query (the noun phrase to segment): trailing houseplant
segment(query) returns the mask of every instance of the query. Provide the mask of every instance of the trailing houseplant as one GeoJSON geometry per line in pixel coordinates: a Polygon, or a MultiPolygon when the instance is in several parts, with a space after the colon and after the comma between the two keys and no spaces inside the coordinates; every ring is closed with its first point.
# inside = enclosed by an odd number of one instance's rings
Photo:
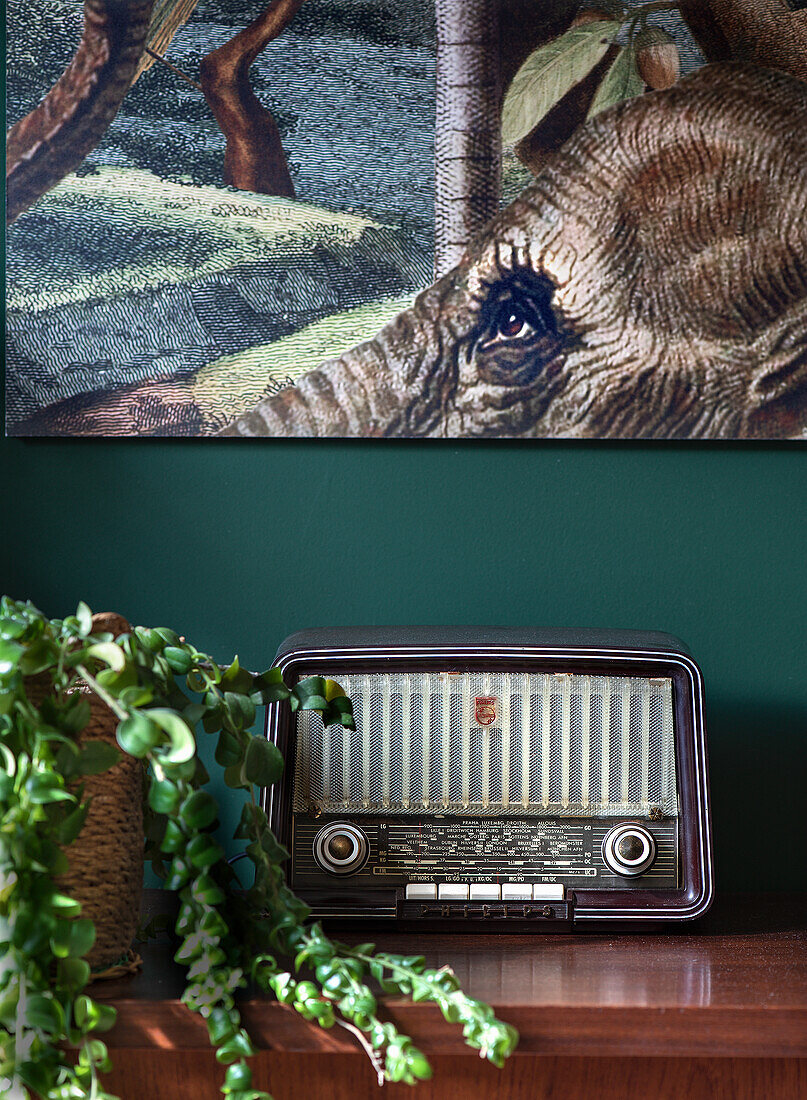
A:
{"type": "Polygon", "coordinates": [[[179,894],[176,960],[188,969],[184,1003],[204,1017],[218,1061],[225,1067],[222,1092],[235,1100],[259,1100],[268,1094],[254,1090],[248,1060],[254,1049],[240,1019],[235,993],[250,982],[323,1027],[347,1025],[369,1053],[380,1080],[415,1082],[430,1075],[429,1063],[408,1037],[380,1018],[370,978],[384,991],[434,1003],[448,1020],[461,1024],[465,1041],[497,1066],[514,1050],[518,1035],[487,1006],[463,994],[451,969],[428,970],[423,959],[376,952],[372,944],[349,946],[330,939],[318,924],[306,923],[307,909],[285,884],[282,864],[287,854],[271,832],[255,791],[278,781],[284,761],[274,744],[251,733],[258,706],[285,699],[292,708],[319,710],[325,723],[354,727],[350,702],[336,683],[313,676],[288,688],[277,668],[258,675],[241,668],[237,658],[225,668],[168,629],[135,628],[119,635],[96,629],[86,604],[64,620],[50,620],[29,603],[0,600],[0,834],[0,1077],[51,1100],[109,1097],[98,1076],[111,1067],[106,1045],[98,1036],[115,1024],[115,1011],[86,992],[92,974],[86,958],[95,937],[94,924],[58,886],[71,847],[79,839],[88,809],[80,779],[114,766],[120,751],[145,761],[148,770],[145,852],[167,888],[179,894]],[[243,886],[214,836],[219,806],[207,787],[209,777],[196,752],[196,728],[215,738],[215,756],[229,788],[244,792],[244,806],[235,837],[247,841],[245,854],[255,872],[252,885],[243,886]],[[77,738],[90,719],[89,692],[115,713],[118,748],[77,738]],[[77,1062],[66,1051],[78,1047],[77,1062]]]}

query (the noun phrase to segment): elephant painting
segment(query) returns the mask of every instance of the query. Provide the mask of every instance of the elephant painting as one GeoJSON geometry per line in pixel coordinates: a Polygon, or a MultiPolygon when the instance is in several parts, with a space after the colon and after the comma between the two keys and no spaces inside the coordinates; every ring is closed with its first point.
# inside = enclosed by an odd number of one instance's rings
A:
{"type": "MultiPolygon", "coordinates": [[[[747,55],[707,64],[667,87],[631,98],[597,114],[549,156],[532,184],[472,236],[458,263],[369,341],[327,361],[235,416],[217,433],[226,436],[805,439],[807,431],[807,84],[792,67],[770,67],[747,55]]],[[[143,384],[55,403],[27,424],[29,434],[104,434],[112,423],[135,432],[149,400],[173,410],[178,434],[193,434],[194,400],[180,383],[164,382],[156,389],[143,384]]]]}

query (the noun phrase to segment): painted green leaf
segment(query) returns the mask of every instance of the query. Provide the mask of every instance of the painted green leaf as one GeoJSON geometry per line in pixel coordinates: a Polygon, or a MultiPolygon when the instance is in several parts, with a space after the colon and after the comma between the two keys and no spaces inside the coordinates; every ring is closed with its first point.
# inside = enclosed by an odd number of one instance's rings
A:
{"type": "Polygon", "coordinates": [[[603,78],[595,95],[588,112],[587,118],[590,119],[602,111],[624,100],[632,98],[643,93],[645,84],[637,71],[635,49],[631,47],[623,47],[603,78]]]}
{"type": "Polygon", "coordinates": [[[505,144],[513,144],[527,135],[560,99],[575,85],[585,78],[604,56],[621,26],[618,21],[602,21],[574,28],[533,52],[519,69],[506,94],[502,115],[502,139],[505,144]]]}

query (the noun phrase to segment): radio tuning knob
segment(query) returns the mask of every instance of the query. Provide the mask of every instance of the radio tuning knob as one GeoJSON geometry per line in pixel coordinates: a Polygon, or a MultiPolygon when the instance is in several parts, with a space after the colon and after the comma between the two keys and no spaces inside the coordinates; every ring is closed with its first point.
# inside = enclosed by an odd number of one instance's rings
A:
{"type": "Polygon", "coordinates": [[[369,854],[369,842],[363,830],[349,823],[333,822],[320,829],[313,842],[313,855],[320,868],[333,875],[350,875],[360,870],[366,862],[369,854]]]}
{"type": "Polygon", "coordinates": [[[652,864],[656,855],[656,842],[651,833],[641,825],[634,823],[620,823],[611,829],[603,839],[602,852],[604,861],[608,868],[617,875],[631,877],[643,874],[652,864]]]}

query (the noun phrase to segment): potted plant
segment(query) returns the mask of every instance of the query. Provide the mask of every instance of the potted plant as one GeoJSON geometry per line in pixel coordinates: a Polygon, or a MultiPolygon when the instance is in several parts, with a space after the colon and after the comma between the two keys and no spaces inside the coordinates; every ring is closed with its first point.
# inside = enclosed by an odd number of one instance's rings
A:
{"type": "Polygon", "coordinates": [[[349,946],[332,940],[319,925],[306,923],[307,910],[286,885],[282,865],[287,854],[270,831],[255,789],[278,782],[284,763],[274,744],[251,733],[258,706],[285,699],[292,708],[320,710],[325,723],[354,727],[350,702],[336,683],[312,676],[289,688],[276,668],[258,675],[241,668],[237,658],[226,668],[170,630],[135,627],[118,633],[81,603],[74,616],[50,620],[31,604],[4,598],[0,603],[0,978],[0,1076],[48,1100],[109,1097],[98,1075],[111,1068],[106,1045],[98,1036],[115,1024],[115,1010],[94,1000],[86,989],[93,975],[88,960],[98,929],[62,884],[81,841],[88,810],[87,776],[103,775],[122,764],[143,768],[146,794],[142,827],[134,809],[139,847],[179,900],[175,931],[182,941],[174,958],[188,970],[184,1002],[204,1018],[219,1062],[225,1067],[222,1092],[235,1100],[258,1100],[268,1095],[254,1090],[248,1060],[254,1049],[239,1017],[236,992],[250,982],[324,1028],[342,1022],[357,1035],[382,1079],[413,1084],[432,1073],[425,1057],[405,1035],[379,1017],[370,979],[384,991],[434,1003],[448,1020],[461,1024],[466,1042],[499,1067],[518,1042],[514,1029],[496,1019],[491,1008],[463,994],[451,969],[427,969],[423,959],[376,952],[372,944],[349,946]],[[209,777],[196,752],[196,728],[215,738],[215,756],[229,788],[244,792],[245,802],[235,837],[245,840],[255,882],[244,888],[214,836],[219,806],[207,787],[209,777]],[[87,735],[96,708],[108,715],[118,746],[87,735]],[[79,1048],[76,1064],[66,1048],[79,1048]]]}

